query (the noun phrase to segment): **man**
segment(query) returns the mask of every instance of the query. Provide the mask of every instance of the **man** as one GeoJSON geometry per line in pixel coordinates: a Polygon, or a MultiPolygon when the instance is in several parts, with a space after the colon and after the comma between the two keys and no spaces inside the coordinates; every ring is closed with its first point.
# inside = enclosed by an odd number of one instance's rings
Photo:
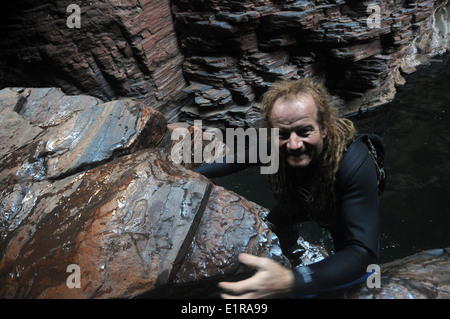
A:
{"type": "MultiPolygon", "coordinates": [[[[257,272],[250,278],[237,282],[223,282],[218,285],[226,291],[221,297],[228,298],[260,298],[289,293],[295,296],[303,297],[317,295],[344,287],[365,275],[368,265],[377,263],[378,256],[378,199],[377,174],[373,160],[365,143],[356,138],[355,130],[351,121],[339,118],[335,115],[328,93],[321,84],[306,79],[298,81],[284,81],[276,83],[264,94],[262,102],[263,117],[268,127],[279,129],[279,138],[276,142],[279,148],[280,166],[278,172],[270,176],[271,187],[278,204],[269,214],[268,221],[275,226],[274,231],[280,239],[280,244],[286,255],[292,247],[298,236],[293,230],[293,225],[303,221],[312,220],[329,230],[333,238],[336,253],[315,264],[289,269],[267,258],[241,254],[238,259],[246,265],[256,268],[257,272]]],[[[197,170],[209,177],[215,177],[225,163],[202,166],[197,170]]]]}

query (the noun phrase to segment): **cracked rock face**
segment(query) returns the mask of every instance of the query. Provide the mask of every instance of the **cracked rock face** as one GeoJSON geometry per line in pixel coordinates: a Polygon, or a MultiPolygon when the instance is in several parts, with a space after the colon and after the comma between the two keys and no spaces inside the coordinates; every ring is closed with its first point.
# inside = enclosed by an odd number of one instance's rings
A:
{"type": "Polygon", "coordinates": [[[128,100],[119,100],[100,104],[100,100],[87,96],[67,96],[57,89],[40,89],[6,88],[0,91],[1,103],[0,101],[2,145],[0,149],[0,177],[18,181],[31,180],[57,179],[81,170],[98,165],[116,156],[131,152],[140,147],[155,147],[164,136],[166,128],[166,120],[160,113],[139,102],[128,100]]]}
{"type": "Polygon", "coordinates": [[[235,275],[238,269],[237,254],[244,251],[259,255],[264,255],[287,263],[278,247],[278,240],[265,225],[259,215],[259,208],[244,199],[213,185],[209,180],[183,168],[170,163],[164,157],[148,151],[141,151],[131,155],[127,155],[99,167],[50,183],[46,181],[10,189],[2,193],[2,216],[0,276],[0,296],[8,298],[119,298],[134,297],[160,287],[190,283],[210,278],[222,278],[235,275]],[[66,270],[72,263],[80,267],[81,289],[69,289],[66,281],[70,274],[66,270]]]}
{"type": "MultiPolygon", "coordinates": [[[[1,133],[0,154],[0,185],[0,296],[4,298],[129,298],[164,291],[169,298],[185,286],[206,281],[211,282],[249,272],[238,265],[237,256],[241,251],[272,258],[288,265],[279,248],[277,239],[262,220],[267,211],[237,195],[214,185],[204,177],[172,162],[170,153],[175,141],[168,141],[168,129],[165,119],[160,113],[137,102],[123,100],[101,103],[96,99],[85,96],[66,96],[56,89],[9,88],[0,91],[1,133]],[[80,288],[70,288],[68,284],[71,269],[74,265],[79,268],[80,288]],[[75,103],[76,108],[65,107],[66,103],[75,103]]],[[[199,135],[201,144],[207,142],[199,129],[186,126],[186,133],[199,135]]],[[[171,125],[171,131],[178,126],[171,125]]]]}

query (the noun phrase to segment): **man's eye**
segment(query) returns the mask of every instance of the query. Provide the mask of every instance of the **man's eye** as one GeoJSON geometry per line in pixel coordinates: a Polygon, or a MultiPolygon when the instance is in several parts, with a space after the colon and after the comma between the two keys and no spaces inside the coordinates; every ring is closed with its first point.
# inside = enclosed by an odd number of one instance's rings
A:
{"type": "Polygon", "coordinates": [[[311,134],[312,130],[307,129],[305,130],[300,130],[295,133],[300,137],[307,137],[311,134]]]}
{"type": "Polygon", "coordinates": [[[288,139],[290,135],[291,134],[285,133],[280,133],[279,135],[279,139],[284,140],[288,139]]]}

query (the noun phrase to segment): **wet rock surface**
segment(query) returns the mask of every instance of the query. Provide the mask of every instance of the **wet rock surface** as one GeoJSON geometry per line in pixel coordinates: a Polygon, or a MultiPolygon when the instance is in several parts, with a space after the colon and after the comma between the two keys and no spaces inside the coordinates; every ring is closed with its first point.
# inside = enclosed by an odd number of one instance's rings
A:
{"type": "Polygon", "coordinates": [[[12,180],[30,180],[57,179],[75,172],[98,165],[117,156],[135,151],[138,147],[155,147],[164,136],[166,128],[166,120],[162,114],[141,103],[130,100],[120,100],[99,104],[100,100],[87,96],[68,97],[56,89],[42,89],[6,88],[0,91],[0,107],[2,126],[2,143],[0,156],[1,178],[12,180]]]}
{"type": "Polygon", "coordinates": [[[238,266],[237,255],[243,251],[273,258],[289,266],[278,246],[278,240],[263,221],[265,209],[217,186],[204,177],[173,162],[170,151],[176,142],[168,139],[175,127],[185,127],[192,143],[208,141],[201,130],[180,124],[171,124],[169,130],[164,118],[159,112],[131,100],[121,100],[98,104],[98,100],[83,96],[77,98],[61,95],[57,89],[40,89],[10,88],[0,91],[2,119],[1,141],[0,248],[0,295],[4,298],[130,298],[160,290],[171,292],[170,287],[176,287],[177,292],[184,286],[206,281],[216,283],[220,279],[248,274],[249,270],[238,266]],[[49,119],[59,112],[61,117],[60,125],[49,126],[36,120],[34,124],[25,118],[25,112],[38,114],[46,111],[49,119]],[[67,280],[71,273],[66,270],[72,264],[80,268],[80,289],[69,288],[67,280]],[[82,105],[69,115],[62,108],[68,99],[82,105]]]}
{"type": "Polygon", "coordinates": [[[401,259],[390,262],[380,266],[381,272],[380,288],[369,288],[366,286],[360,286],[355,289],[350,290],[347,294],[346,298],[359,299],[450,299],[450,248],[445,249],[437,249],[426,251],[401,259]]]}
{"type": "Polygon", "coordinates": [[[70,0],[62,0],[50,2],[41,0],[35,1],[19,0],[13,3],[6,4],[2,11],[2,24],[0,28],[0,78],[1,88],[15,86],[40,87],[46,86],[62,88],[64,92],[71,94],[88,94],[106,101],[117,99],[121,97],[132,97],[145,103],[158,110],[166,110],[168,115],[173,112],[177,113],[179,106],[172,104],[172,100],[180,98],[180,94],[186,84],[181,67],[184,58],[179,49],[177,37],[173,24],[169,0],[150,1],[118,0],[105,0],[75,3],[70,0]],[[68,24],[74,11],[68,10],[70,4],[77,4],[80,8],[80,28],[70,28],[68,24]]]}
{"type": "Polygon", "coordinates": [[[199,281],[208,277],[233,275],[238,267],[234,256],[240,251],[248,251],[260,255],[265,255],[282,260],[281,253],[270,239],[270,231],[262,226],[255,206],[240,198],[241,203],[236,203],[237,196],[230,194],[220,197],[223,207],[213,203],[219,199],[216,193],[223,191],[216,188],[206,179],[181,167],[176,167],[157,155],[148,151],[131,154],[94,169],[51,183],[47,182],[35,183],[29,188],[13,190],[2,196],[2,203],[10,203],[2,206],[2,259],[0,265],[1,296],[8,298],[122,298],[133,297],[171,283],[180,284],[199,281]],[[69,275],[65,268],[74,263],[80,267],[81,289],[70,289],[65,282],[69,275]],[[206,236],[208,248],[198,247],[191,244],[195,236],[206,236]],[[218,226],[228,233],[229,239],[224,241],[224,234],[214,232],[218,226]],[[16,214],[7,215],[15,206],[21,205],[16,214]],[[224,217],[224,222],[211,217],[214,213],[224,217]],[[211,213],[211,207],[217,208],[211,213]]]}

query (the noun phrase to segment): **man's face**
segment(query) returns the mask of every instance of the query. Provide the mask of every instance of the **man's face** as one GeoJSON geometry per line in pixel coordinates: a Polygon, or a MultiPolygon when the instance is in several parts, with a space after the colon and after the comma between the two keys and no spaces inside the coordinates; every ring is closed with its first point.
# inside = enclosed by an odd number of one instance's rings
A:
{"type": "Polygon", "coordinates": [[[317,108],[313,98],[309,95],[305,95],[298,98],[280,98],[276,100],[272,109],[271,118],[272,126],[279,129],[279,138],[278,143],[280,151],[280,155],[285,158],[289,165],[294,168],[304,168],[309,166],[320,154],[323,148],[323,141],[327,134],[326,129],[321,129],[317,121],[317,108]]]}

